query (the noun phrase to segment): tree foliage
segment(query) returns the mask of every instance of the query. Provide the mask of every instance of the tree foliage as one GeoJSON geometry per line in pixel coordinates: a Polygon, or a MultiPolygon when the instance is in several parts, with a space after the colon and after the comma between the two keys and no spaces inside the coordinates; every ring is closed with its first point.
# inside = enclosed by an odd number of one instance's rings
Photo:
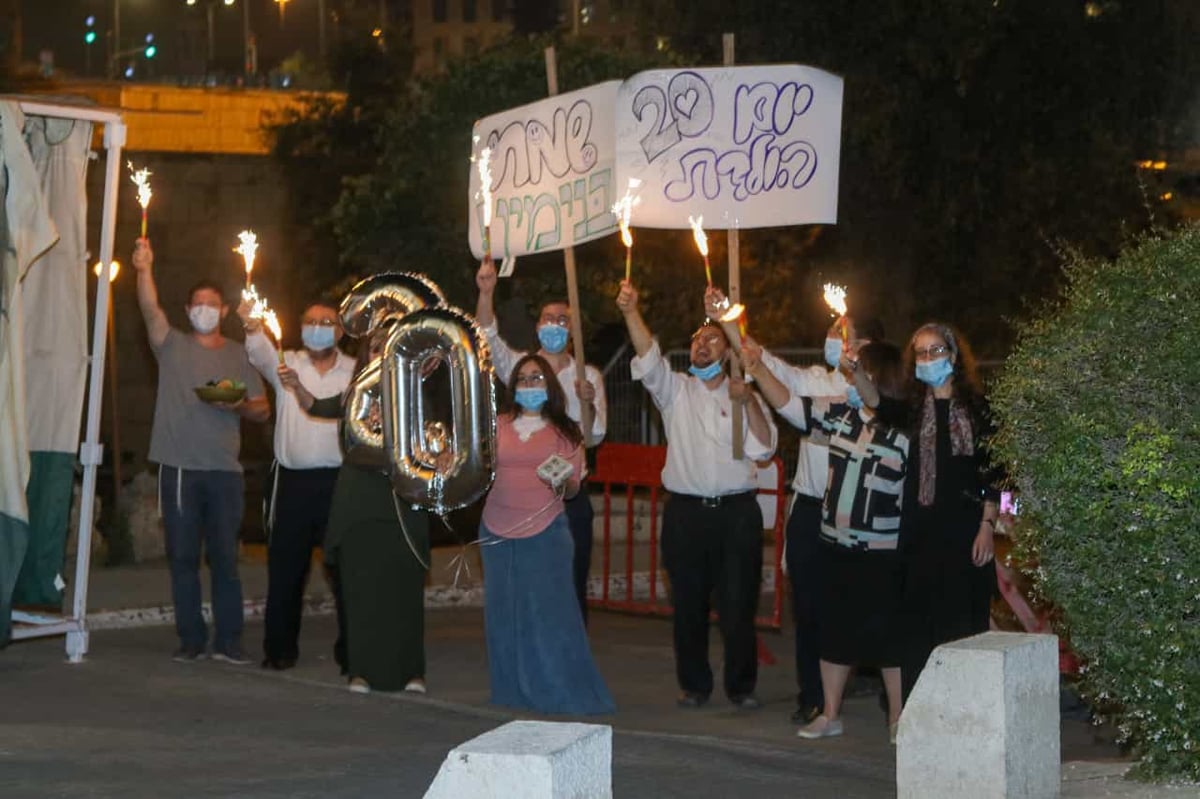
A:
{"type": "Polygon", "coordinates": [[[1073,255],[1065,272],[1066,286],[1060,302],[1050,305],[1021,327],[1019,341],[992,393],[992,407],[1000,426],[993,450],[1008,463],[1020,490],[1024,518],[1018,529],[1021,556],[1034,565],[1039,590],[1062,610],[1062,630],[1085,661],[1084,686],[1093,702],[1117,706],[1119,727],[1140,757],[1143,776],[1200,778],[1200,536],[1200,483],[1200,364],[1194,352],[1200,331],[1200,226],[1177,234],[1145,238],[1125,249],[1115,261],[1073,255]]]}
{"type": "MultiPolygon", "coordinates": [[[[1002,355],[1012,339],[1008,320],[1025,314],[1028,303],[1053,295],[1061,282],[1057,249],[1062,241],[1088,254],[1112,257],[1126,238],[1171,215],[1134,164],[1188,142],[1195,111],[1197,13],[1182,1],[1090,4],[1104,12],[1090,17],[1079,0],[1002,0],[966,3],[943,0],[815,0],[783,4],[770,0],[642,0],[636,26],[644,48],[620,53],[581,41],[559,44],[560,83],[564,91],[661,63],[719,64],[721,31],[736,33],[738,63],[803,62],[845,77],[839,224],[741,232],[742,292],[756,332],[770,344],[816,342],[827,322],[818,287],[827,279],[849,284],[852,310],[883,315],[894,340],[931,315],[958,323],[986,355],[1002,355]],[[672,44],[665,54],[654,49],[664,33],[672,44]]],[[[430,272],[461,303],[470,308],[472,266],[465,245],[470,124],[478,117],[546,96],[541,41],[517,36],[501,47],[452,63],[446,71],[398,87],[399,79],[339,111],[320,107],[279,134],[293,151],[322,153],[303,174],[303,188],[322,187],[312,217],[331,223],[344,273],[409,267],[430,272]],[[374,95],[376,114],[358,111],[374,95]]],[[[699,263],[686,234],[637,230],[634,275],[668,340],[694,324],[699,314],[699,263]]],[[[623,255],[615,239],[578,248],[586,315],[595,326],[616,319],[611,303],[623,255]]],[[[561,256],[522,259],[508,290],[530,302],[562,291],[561,256]]],[[[724,280],[724,236],[715,234],[713,260],[717,280],[724,280]]]]}

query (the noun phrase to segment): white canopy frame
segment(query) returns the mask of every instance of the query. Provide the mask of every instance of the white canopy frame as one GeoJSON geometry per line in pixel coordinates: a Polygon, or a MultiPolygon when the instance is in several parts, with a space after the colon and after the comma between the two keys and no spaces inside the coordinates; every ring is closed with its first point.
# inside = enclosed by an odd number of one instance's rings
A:
{"type": "MultiPolygon", "coordinates": [[[[99,441],[105,369],[108,318],[111,312],[110,280],[98,279],[91,343],[90,370],[86,407],[85,435],[79,453],[83,474],[80,510],[78,515],[77,548],[71,609],[60,617],[39,617],[36,622],[12,626],[12,640],[65,635],[67,660],[71,663],[81,663],[88,650],[87,603],[90,571],[97,471],[103,459],[103,446],[99,441]]],[[[0,99],[17,102],[25,115],[84,121],[103,125],[103,142],[106,152],[104,193],[102,205],[99,262],[106,265],[113,261],[116,214],[120,176],[121,152],[126,142],[127,126],[118,110],[75,105],[25,97],[0,95],[0,99]]]]}

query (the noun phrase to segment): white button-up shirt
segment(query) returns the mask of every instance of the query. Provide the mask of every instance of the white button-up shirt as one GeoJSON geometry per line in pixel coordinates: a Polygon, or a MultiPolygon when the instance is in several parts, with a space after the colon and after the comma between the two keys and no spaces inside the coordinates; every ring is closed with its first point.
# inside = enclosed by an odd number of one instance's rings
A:
{"type": "Polygon", "coordinates": [[[662,474],[663,487],[674,493],[702,496],[718,496],[756,490],[758,485],[756,461],[771,459],[777,445],[777,430],[762,399],[755,393],[751,399],[762,407],[769,427],[769,441],[760,441],[749,428],[748,411],[742,416],[745,458],[735,461],[732,454],[732,404],[728,378],[712,391],[696,376],[672,371],[657,342],[644,356],[635,356],[631,362],[632,377],[643,384],[662,414],[668,442],[666,462],[662,474]]]}
{"type": "MultiPolygon", "coordinates": [[[[761,361],[789,390],[794,397],[822,397],[845,396],[847,385],[839,371],[827,369],[823,366],[797,367],[787,363],[764,349],[761,361]]],[[[796,472],[791,486],[799,494],[819,499],[824,498],[828,477],[828,448],[825,444],[815,442],[809,434],[800,439],[796,472]]]]}
{"type": "MultiPolygon", "coordinates": [[[[500,337],[496,323],[482,328],[488,340],[495,372],[500,381],[507,385],[516,363],[528,353],[514,350],[500,337]]],[[[595,388],[594,406],[595,410],[589,446],[599,445],[606,432],[607,407],[603,376],[594,366],[587,365],[585,369],[586,380],[595,388]]],[[[567,416],[578,424],[581,419],[581,405],[575,384],[577,379],[577,370],[574,358],[568,356],[568,362],[556,375],[565,396],[567,416]]]]}
{"type": "MultiPolygon", "coordinates": [[[[247,333],[246,348],[250,362],[274,388],[276,400],[276,420],[274,438],[275,458],[283,467],[294,470],[338,467],[342,464],[338,420],[313,418],[300,407],[293,392],[281,386],[277,372],[278,358],[276,349],[262,332],[247,333]]],[[[338,350],[334,365],[322,375],[313,364],[306,349],[284,352],[285,364],[297,372],[299,380],[309,392],[318,398],[340,395],[347,387],[354,374],[355,360],[338,350]]]]}

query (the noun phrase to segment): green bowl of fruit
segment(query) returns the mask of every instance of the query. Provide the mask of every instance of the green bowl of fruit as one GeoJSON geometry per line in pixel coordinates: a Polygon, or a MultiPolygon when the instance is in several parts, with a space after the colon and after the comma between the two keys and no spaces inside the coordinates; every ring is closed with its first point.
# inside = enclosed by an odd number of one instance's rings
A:
{"type": "Polygon", "coordinates": [[[244,397],[246,389],[244,382],[233,379],[223,379],[219,380],[211,380],[203,386],[197,387],[194,390],[199,399],[207,403],[236,403],[244,397]]]}

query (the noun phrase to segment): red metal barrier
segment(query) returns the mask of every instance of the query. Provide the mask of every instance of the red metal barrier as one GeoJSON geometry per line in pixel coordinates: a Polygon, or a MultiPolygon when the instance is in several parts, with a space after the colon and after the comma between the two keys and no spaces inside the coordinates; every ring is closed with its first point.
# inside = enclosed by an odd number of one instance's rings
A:
{"type": "MultiPolygon", "coordinates": [[[[600,597],[589,599],[589,606],[642,614],[671,615],[672,609],[665,591],[660,591],[658,536],[659,499],[662,493],[661,474],[666,455],[666,447],[631,444],[605,443],[598,449],[595,469],[589,479],[592,484],[602,484],[604,490],[602,556],[602,584],[600,597]],[[614,486],[624,486],[626,526],[624,540],[623,569],[614,575],[613,552],[612,506],[614,486]],[[635,539],[634,500],[639,488],[649,499],[648,515],[649,541],[638,543],[635,539]],[[646,547],[648,592],[645,598],[635,598],[635,555],[639,547],[646,547]],[[614,576],[625,578],[621,591],[613,592],[614,576]]],[[[771,567],[774,573],[774,585],[769,613],[757,619],[759,626],[778,630],[781,626],[783,600],[781,563],[783,544],[784,510],[786,490],[782,462],[776,457],[771,463],[774,473],[771,487],[759,488],[759,496],[771,497],[775,508],[774,523],[770,529],[774,544],[771,567]]]]}

